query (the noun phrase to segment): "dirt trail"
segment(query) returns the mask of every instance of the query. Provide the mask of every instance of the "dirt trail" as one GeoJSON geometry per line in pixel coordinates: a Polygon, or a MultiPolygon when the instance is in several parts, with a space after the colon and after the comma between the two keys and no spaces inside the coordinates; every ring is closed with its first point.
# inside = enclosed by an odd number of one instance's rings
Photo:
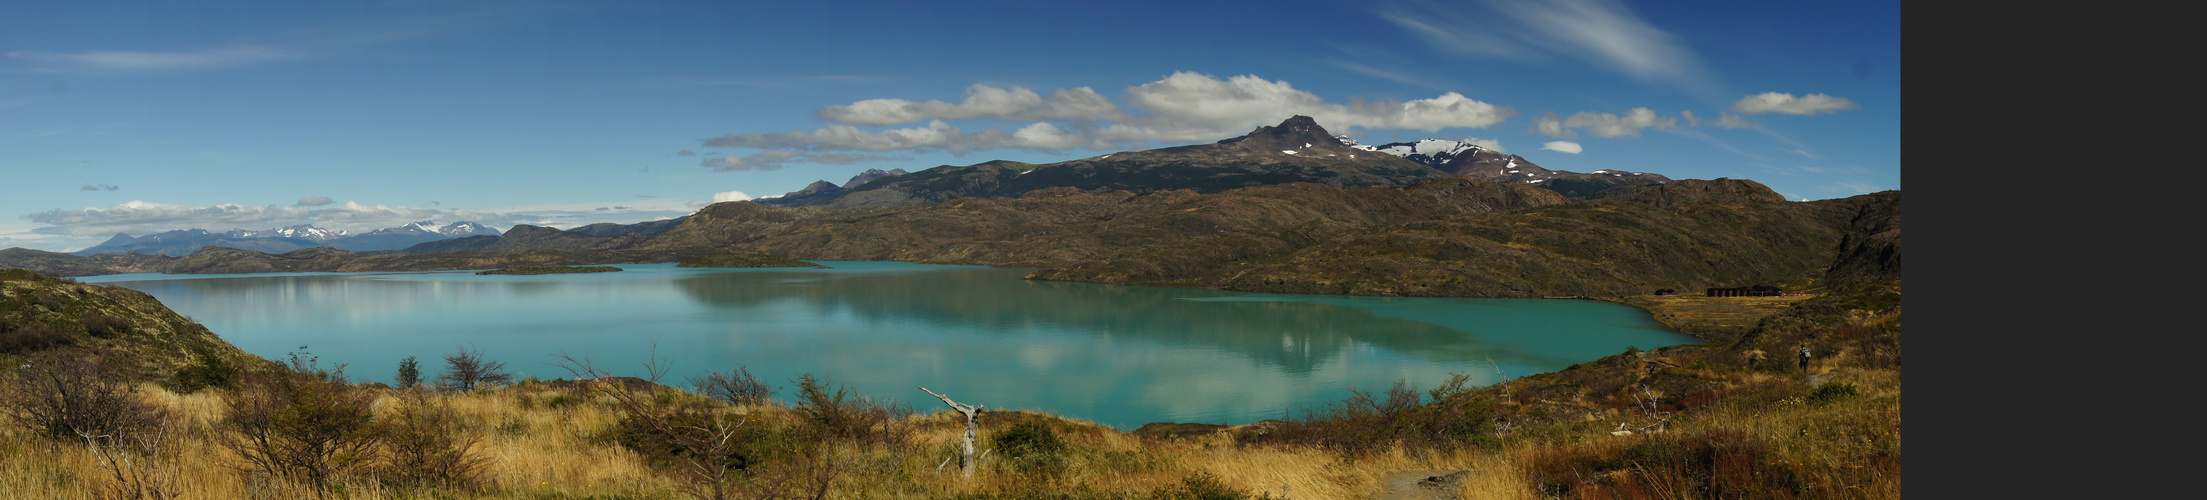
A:
{"type": "Polygon", "coordinates": [[[1370,498],[1374,500],[1461,500],[1459,493],[1463,490],[1462,481],[1470,471],[1428,470],[1408,470],[1391,473],[1381,481],[1382,490],[1370,498]]]}

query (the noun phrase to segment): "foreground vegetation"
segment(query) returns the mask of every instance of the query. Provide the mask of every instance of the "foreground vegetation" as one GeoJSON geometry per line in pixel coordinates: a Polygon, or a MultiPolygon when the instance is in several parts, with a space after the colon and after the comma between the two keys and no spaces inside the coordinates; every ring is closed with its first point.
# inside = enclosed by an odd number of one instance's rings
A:
{"type": "MultiPolygon", "coordinates": [[[[0,498],[1360,498],[1373,496],[1412,473],[1458,498],[1887,498],[1900,496],[1900,321],[1898,280],[1794,300],[1729,340],[1622,354],[1489,387],[1464,388],[1465,377],[1423,389],[1407,384],[1297,411],[1293,418],[1234,427],[1160,423],[1129,432],[1055,415],[980,410],[971,478],[959,469],[966,417],[943,406],[899,407],[811,376],[781,383],[754,379],[740,367],[688,381],[662,380],[664,372],[608,373],[584,359],[563,359],[575,379],[516,380],[478,352],[451,353],[440,366],[408,359],[397,368],[400,387],[349,381],[371,368],[322,366],[304,349],[282,362],[227,362],[221,356],[179,357],[166,369],[147,369],[140,351],[116,349],[88,331],[105,324],[111,338],[128,339],[155,325],[127,310],[94,308],[129,294],[27,274],[1,276],[0,317],[51,320],[0,334],[0,498]],[[96,310],[115,320],[56,320],[96,310]],[[1804,369],[1793,354],[1805,346],[1814,353],[1804,369]]],[[[1702,318],[1691,307],[1714,304],[1679,298],[1648,302],[1658,318],[1702,318]]],[[[987,394],[948,394],[963,403],[988,405],[987,394]]]]}

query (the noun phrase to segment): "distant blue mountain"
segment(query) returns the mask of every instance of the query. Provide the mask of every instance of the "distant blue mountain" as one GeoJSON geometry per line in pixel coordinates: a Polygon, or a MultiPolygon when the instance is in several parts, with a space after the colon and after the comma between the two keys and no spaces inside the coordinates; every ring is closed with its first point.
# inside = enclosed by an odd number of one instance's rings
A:
{"type": "Polygon", "coordinates": [[[187,255],[207,246],[227,247],[276,254],[307,248],[326,246],[355,251],[397,250],[425,242],[468,236],[502,234],[498,230],[470,222],[458,222],[440,226],[427,220],[395,228],[387,228],[356,235],[304,225],[267,230],[234,230],[216,233],[201,229],[177,230],[135,237],[119,233],[102,244],[72,253],[81,257],[105,253],[118,254],[133,252],[174,256],[187,255]]]}

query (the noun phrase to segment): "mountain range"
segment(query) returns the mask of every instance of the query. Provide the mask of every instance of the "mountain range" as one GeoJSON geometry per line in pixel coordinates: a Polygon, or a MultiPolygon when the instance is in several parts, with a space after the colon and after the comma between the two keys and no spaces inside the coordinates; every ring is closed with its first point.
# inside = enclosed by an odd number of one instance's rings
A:
{"type": "Polygon", "coordinates": [[[965,166],[942,165],[909,175],[901,169],[891,171],[869,170],[839,186],[823,179],[797,191],[756,201],[773,207],[817,206],[845,208],[934,204],[958,196],[1015,197],[1031,191],[1053,187],[1074,187],[1091,191],[1123,190],[1139,193],[1171,189],[1192,189],[1199,193],[1213,193],[1240,187],[1307,182],[1339,187],[1400,186],[1446,176],[1470,177],[1501,183],[1528,184],[1558,192],[1571,199],[1585,199],[1602,190],[1623,185],[1669,182],[1660,174],[1610,170],[1582,173],[1545,169],[1519,156],[1461,141],[1434,139],[1369,146],[1344,135],[1334,136],[1308,116],[1294,116],[1275,126],[1259,127],[1247,135],[1204,144],[1111,154],[1048,164],[1030,164],[1000,160],[965,166]]]}
{"type": "Polygon", "coordinates": [[[705,254],[734,251],[810,260],[876,260],[1037,268],[1032,279],[1294,293],[1476,297],[1629,297],[1662,288],[1681,290],[1766,284],[1845,286],[1898,281],[1900,192],[1791,203],[1762,184],[1747,179],[1671,180],[1655,174],[1610,170],[1580,173],[1544,169],[1520,157],[1461,142],[1431,140],[1368,146],[1331,135],[1305,116],[1216,143],[1117,153],[1047,164],[999,161],[878,175],[766,200],[714,203],[680,219],[568,229],[518,225],[501,234],[438,239],[389,253],[317,248],[279,252],[209,247],[183,257],[98,255],[90,258],[23,249],[0,250],[0,267],[24,267],[63,276],[122,272],[215,273],[484,269],[507,266],[674,262],[705,254]]]}
{"type": "Polygon", "coordinates": [[[175,230],[135,237],[120,232],[102,244],[71,253],[75,255],[120,254],[134,252],[172,256],[183,256],[208,246],[233,248],[271,253],[280,253],[307,248],[326,246],[355,251],[398,250],[424,242],[478,235],[495,236],[501,234],[499,230],[471,222],[462,221],[438,226],[432,221],[421,221],[394,228],[385,228],[358,234],[315,227],[310,224],[263,230],[233,230],[217,233],[202,229],[175,230]]]}

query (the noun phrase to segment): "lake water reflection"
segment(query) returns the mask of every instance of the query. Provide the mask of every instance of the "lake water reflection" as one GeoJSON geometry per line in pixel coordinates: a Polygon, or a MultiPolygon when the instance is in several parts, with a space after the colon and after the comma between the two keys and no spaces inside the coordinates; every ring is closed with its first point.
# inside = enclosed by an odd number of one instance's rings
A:
{"type": "Polygon", "coordinates": [[[691,269],[664,264],[620,265],[625,272],[529,276],[479,276],[466,272],[189,275],[131,274],[80,279],[143,290],[253,354],[279,359],[305,345],[325,363],[346,363],[353,379],[389,381],[400,358],[418,355],[426,373],[442,369],[441,356],[470,345],[516,372],[547,379],[572,376],[549,362],[556,353],[588,358],[623,375],[638,375],[652,349],[671,365],[671,386],[694,374],[742,366],[790,392],[788,380],[809,372],[867,395],[907,402],[925,412],[940,404],[915,387],[921,385],[988,408],[1045,410],[1128,429],[1153,420],[1237,424],[1282,417],[1289,408],[1342,399],[1350,389],[1382,390],[1400,378],[1427,387],[1461,371],[1482,385],[1497,382],[1496,368],[1511,377],[1555,370],[1622,351],[1696,341],[1657,324],[1642,311],[1614,304],[1574,300],[1384,298],[1265,294],[1022,280],[1027,270],[876,262],[820,261],[832,269],[691,269]]]}

